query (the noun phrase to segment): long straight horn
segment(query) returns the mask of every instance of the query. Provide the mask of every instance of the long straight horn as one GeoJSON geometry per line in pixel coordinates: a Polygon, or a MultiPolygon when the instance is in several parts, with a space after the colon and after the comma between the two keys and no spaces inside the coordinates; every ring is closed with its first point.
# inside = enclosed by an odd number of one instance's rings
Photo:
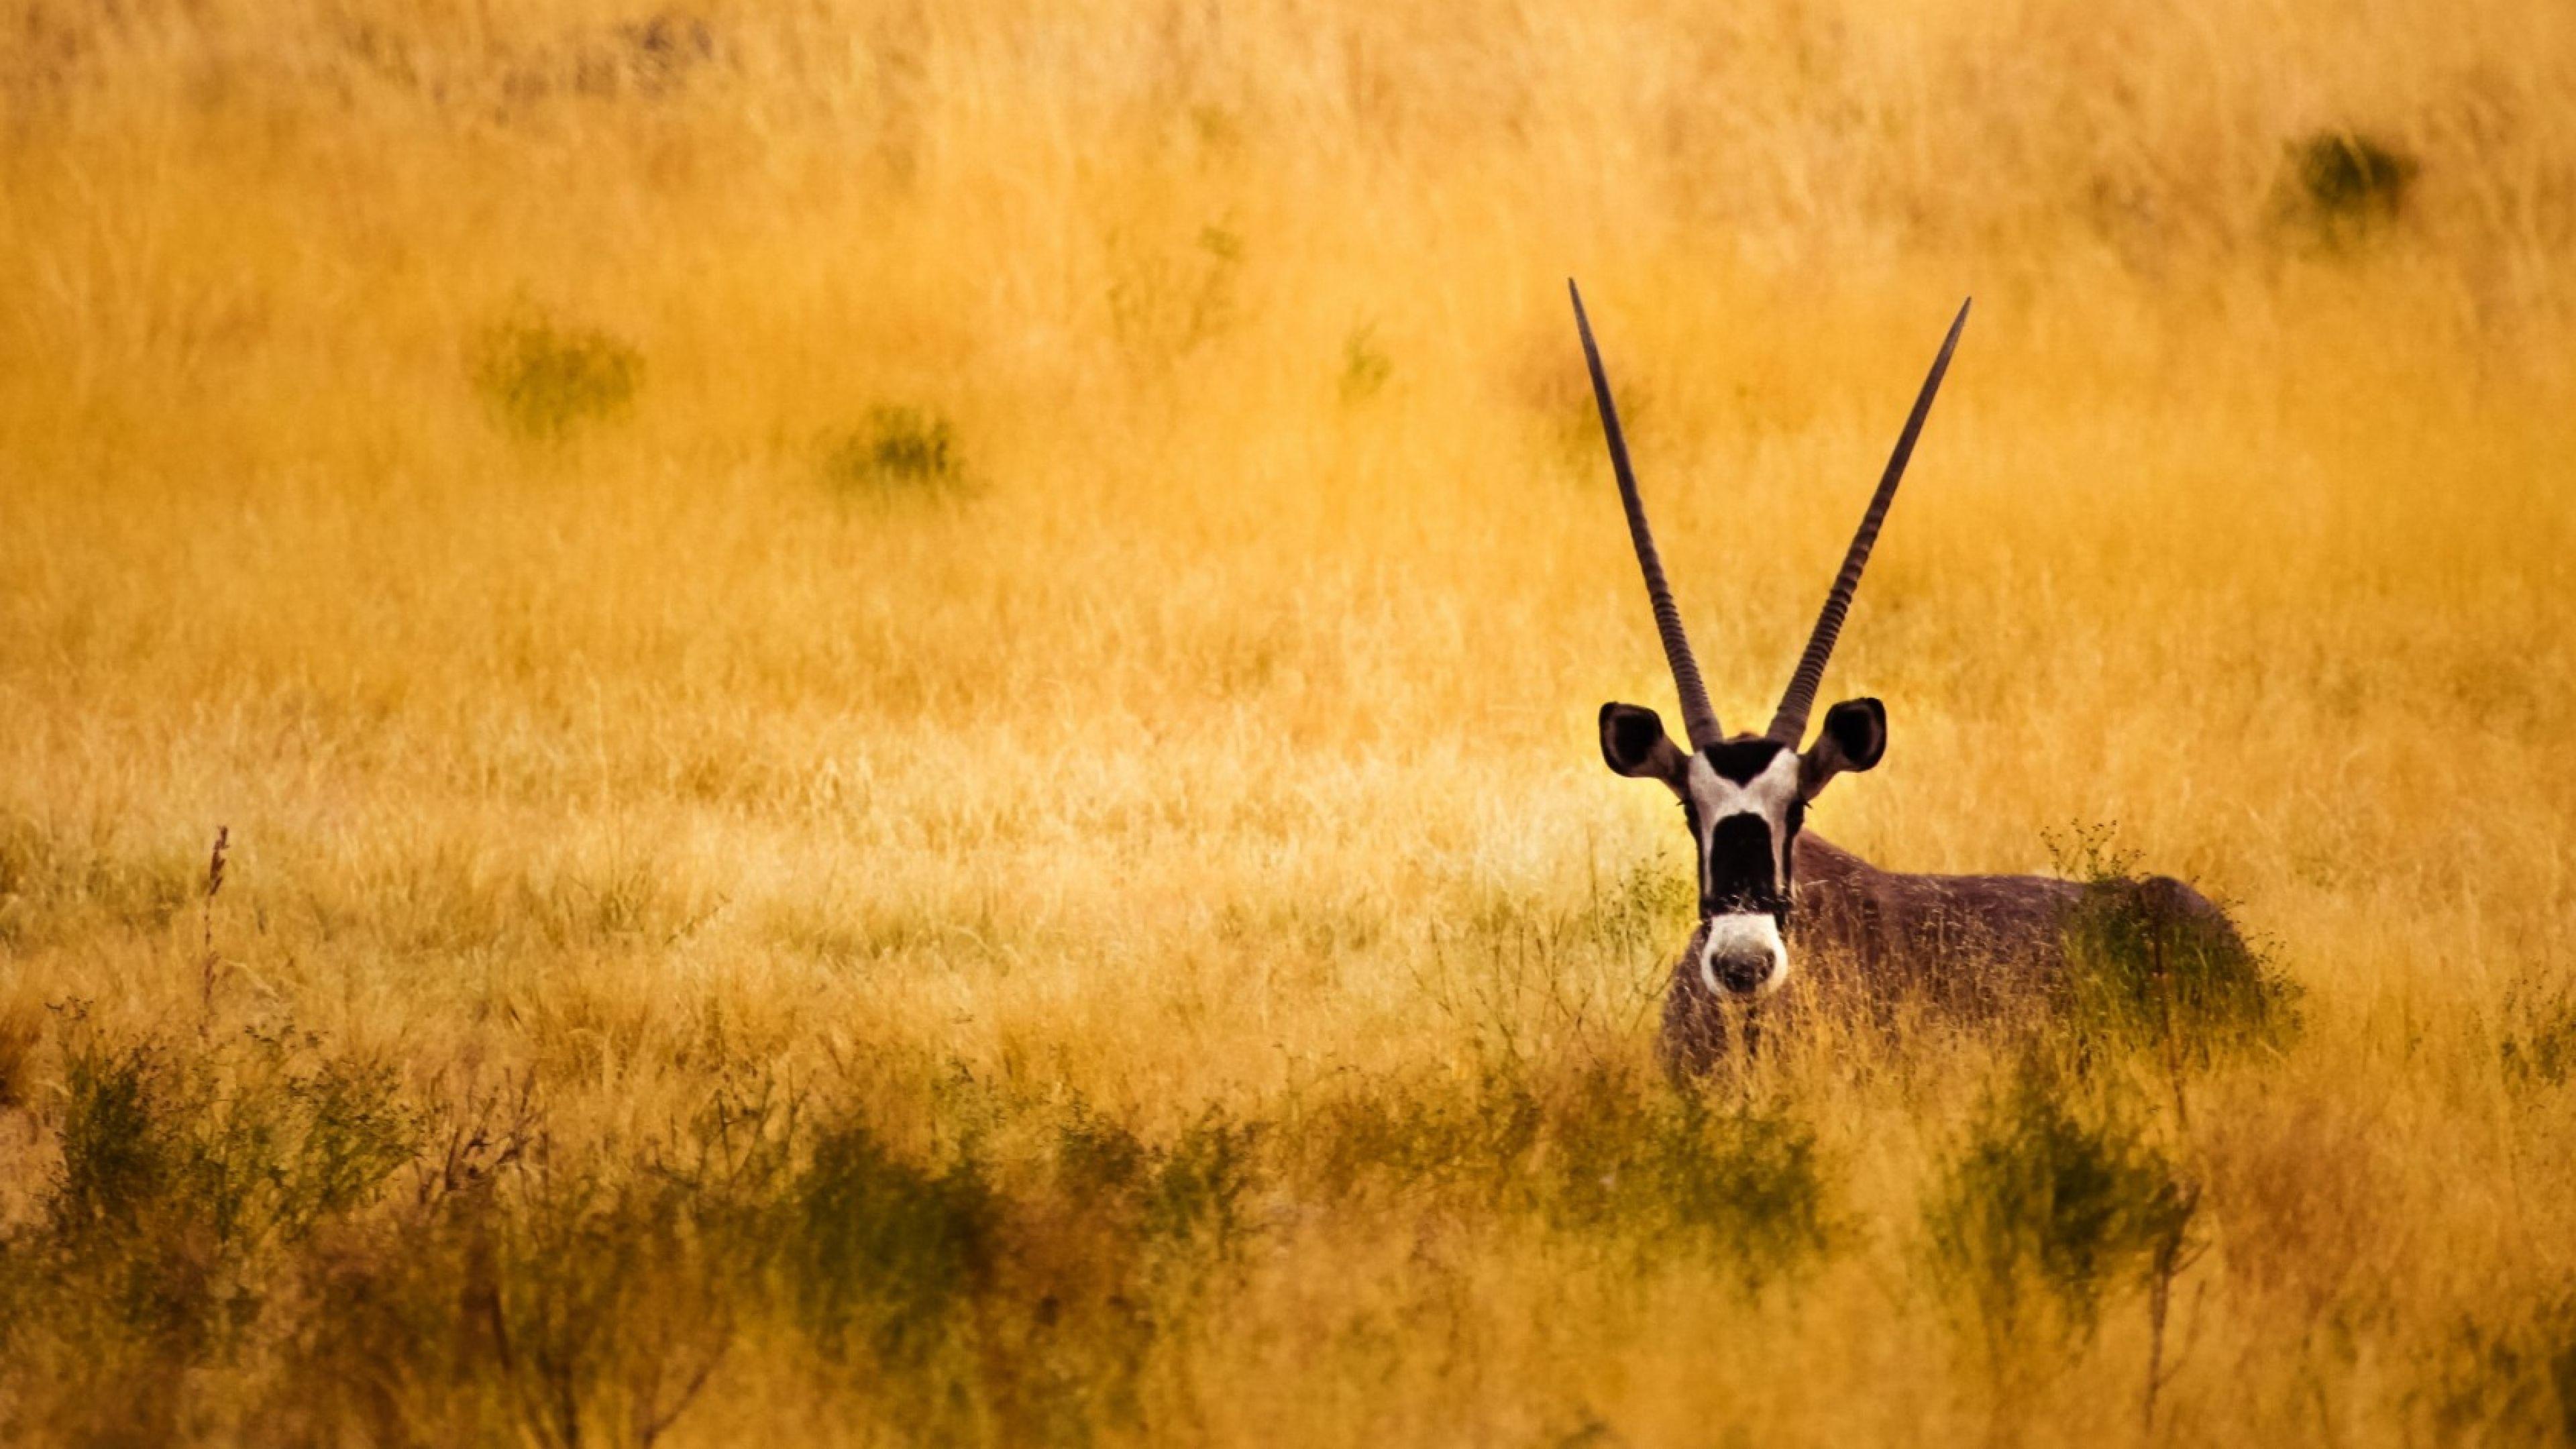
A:
{"type": "Polygon", "coordinates": [[[1789,685],[1765,735],[1795,749],[1803,738],[1806,722],[1848,608],[1968,316],[1970,302],[1963,302],[1920,390],[1881,479],[1850,546],[1789,685]]]}
{"type": "Polygon", "coordinates": [[[1569,289],[1595,396],[1633,544],[1640,563],[1664,651],[1677,688],[1687,734],[1694,752],[1705,749],[1723,740],[1723,732],[1711,706],[1664,573],[1641,500],[1607,379],[1578,290],[1569,278],[1569,289]]]}

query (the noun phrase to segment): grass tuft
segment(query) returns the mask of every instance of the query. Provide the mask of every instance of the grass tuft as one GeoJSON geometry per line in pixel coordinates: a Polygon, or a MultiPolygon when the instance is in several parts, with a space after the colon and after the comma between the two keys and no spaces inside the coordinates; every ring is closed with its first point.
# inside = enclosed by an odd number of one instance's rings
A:
{"type": "Polygon", "coordinates": [[[2561,0],[2196,8],[1652,0],[1096,5],[527,0],[500,6],[0,1],[0,874],[0,1445],[349,1444],[2345,1443],[2368,1449],[2557,1433],[2576,1199],[2572,721],[2576,721],[2576,307],[2576,14],[2561,0]],[[2192,935],[2184,897],[2073,887],[2068,996],[1997,1026],[1941,1010],[1942,991],[1845,1011],[1835,983],[1888,962],[1819,962],[1704,1094],[1654,1069],[1657,1009],[1695,908],[1690,845],[1665,793],[1602,771],[1591,714],[1607,698],[1670,705],[1564,290],[1580,276],[1666,565],[1723,717],[1758,728],[1958,295],[1979,300],[1826,681],[1890,703],[1890,754],[1813,802],[1818,832],[1892,869],[2027,870],[2033,822],[2121,812],[2143,861],[2223,890],[2260,960],[2192,935]],[[1998,1425],[1975,1351],[1993,1323],[2015,1409],[1998,1425]],[[2055,1069],[2042,1101],[1998,1075],[2025,1050],[2055,1069]]]}
{"type": "Polygon", "coordinates": [[[515,437],[536,442],[559,442],[587,426],[619,418],[630,412],[644,376],[644,358],[632,345],[596,329],[563,326],[541,318],[525,318],[494,325],[477,340],[470,366],[471,381],[500,426],[515,437]]]}
{"type": "Polygon", "coordinates": [[[2326,243],[2339,245],[2357,242],[2401,219],[2422,164],[2416,158],[2384,140],[2360,132],[2329,131],[2312,134],[2286,145],[2286,185],[2291,211],[2326,243]]]}
{"type": "Polygon", "coordinates": [[[1341,367],[1337,384],[1339,396],[1345,405],[1355,405],[1375,396],[1386,386],[1394,371],[1393,360],[1381,342],[1373,325],[1364,325],[1353,330],[1344,338],[1341,367]]]}
{"type": "Polygon", "coordinates": [[[852,1123],[828,1131],[816,1142],[809,1165],[794,1189],[785,1257],[804,1325],[829,1354],[844,1352],[855,1334],[883,1357],[897,1359],[926,1353],[953,1312],[989,1281],[997,1248],[999,1205],[972,1158],[936,1172],[895,1156],[866,1128],[852,1123]]]}
{"type": "Polygon", "coordinates": [[[844,498],[884,498],[956,491],[965,485],[965,470],[954,427],[947,418],[932,411],[911,407],[881,406],[871,410],[864,426],[830,441],[822,461],[823,476],[830,489],[844,498]]]}
{"type": "Polygon", "coordinates": [[[1922,1210],[1934,1274],[1963,1302],[1985,1352],[2000,1364],[2029,1349],[2070,1348],[2091,1341],[2109,1295],[2172,1273],[2191,1244],[2200,1194],[2138,1117],[2111,1102],[2086,1099],[2086,1088],[2027,1057],[1984,1101],[1965,1135],[1935,1179],[1922,1210]]]}
{"type": "Polygon", "coordinates": [[[2280,1047],[2298,1028],[2298,988],[2245,942],[2225,918],[2182,884],[2166,877],[2139,877],[2139,857],[2113,844],[2113,828],[2099,825],[2050,842],[2061,872],[2084,885],[2060,928],[2068,966],[2058,1027],[2070,1047],[2148,1048],[2177,1062],[2205,1063],[2218,1053],[2249,1047],[2280,1047]]]}

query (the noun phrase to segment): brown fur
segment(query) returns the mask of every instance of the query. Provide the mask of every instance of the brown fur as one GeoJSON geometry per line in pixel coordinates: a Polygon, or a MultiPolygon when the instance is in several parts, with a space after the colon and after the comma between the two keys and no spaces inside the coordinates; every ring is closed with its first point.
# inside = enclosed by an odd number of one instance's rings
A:
{"type": "MultiPolygon", "coordinates": [[[[1794,842],[1794,889],[1786,936],[1797,970],[1812,974],[1820,991],[1876,1011],[1910,999],[1968,1017],[1988,1018],[2047,999],[2066,966],[2065,931],[2089,887],[2077,882],[2029,875],[1934,875],[1884,871],[1807,831],[1794,842]]],[[[1676,964],[1663,1015],[1661,1053],[1668,1067],[1680,1074],[1703,1073],[1723,1057],[1729,1045],[1729,1015],[1750,1049],[1766,1007],[1760,1004],[1721,1005],[1694,967],[1707,926],[1703,921],[1676,964]]],[[[2189,886],[2159,875],[2131,882],[2139,906],[2161,921],[2214,928],[2232,942],[2237,935],[2221,909],[2189,886]]]]}

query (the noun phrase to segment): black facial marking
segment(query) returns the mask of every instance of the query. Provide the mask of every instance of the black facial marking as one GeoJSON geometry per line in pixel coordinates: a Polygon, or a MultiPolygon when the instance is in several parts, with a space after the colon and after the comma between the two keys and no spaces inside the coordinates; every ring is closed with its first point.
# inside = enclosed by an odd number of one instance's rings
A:
{"type": "Polygon", "coordinates": [[[1744,812],[1719,819],[1709,833],[1703,865],[1702,916],[1751,911],[1775,911],[1783,908],[1775,870],[1770,824],[1758,816],[1744,812]]]}
{"type": "Polygon", "coordinates": [[[1701,753],[1721,777],[1740,786],[1746,785],[1768,768],[1785,746],[1771,739],[1745,739],[1725,742],[1708,747],[1701,753]]]}
{"type": "MultiPolygon", "coordinates": [[[[1696,802],[1686,797],[1682,805],[1699,857],[1700,906],[1702,916],[1763,910],[1786,921],[1791,885],[1784,859],[1803,822],[1804,802],[1791,799],[1780,845],[1776,849],[1769,821],[1750,812],[1727,815],[1703,838],[1696,802]]],[[[1711,746],[1701,752],[1717,775],[1744,787],[1768,770],[1788,747],[1770,739],[1740,739],[1711,746]]]]}
{"type": "Polygon", "coordinates": [[[1785,925],[1787,912],[1794,897],[1794,843],[1802,829],[1806,805],[1803,800],[1792,798],[1784,828],[1784,844],[1781,853],[1781,876],[1778,895],[1778,913],[1785,925]]]}

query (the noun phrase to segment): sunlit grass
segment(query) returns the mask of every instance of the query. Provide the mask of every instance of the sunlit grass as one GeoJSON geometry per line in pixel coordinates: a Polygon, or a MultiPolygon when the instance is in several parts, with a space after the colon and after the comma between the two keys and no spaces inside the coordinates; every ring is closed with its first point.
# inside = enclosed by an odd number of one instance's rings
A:
{"type": "Polygon", "coordinates": [[[2527,1442],[2576,1410],[2571,712],[2576,18],[2547,3],[2171,14],[2061,5],[946,7],[0,5],[0,827],[0,1440],[270,1442],[2527,1442]],[[2036,1026],[1813,1010],[1746,1073],[1678,1092],[1650,1066],[1664,962],[1688,928],[1687,844],[1665,799],[1601,770],[1591,721],[1604,698],[1670,706],[1563,302],[1582,279],[1719,712],[1767,713],[1943,321],[1969,292],[1978,308],[1825,687],[1888,701],[1888,760],[1821,799],[1813,828],[1891,868],[2052,870],[2073,838],[2226,899],[2296,1003],[2252,1013],[2234,963],[2170,984],[2106,917],[2095,996],[2036,1026]]]}

